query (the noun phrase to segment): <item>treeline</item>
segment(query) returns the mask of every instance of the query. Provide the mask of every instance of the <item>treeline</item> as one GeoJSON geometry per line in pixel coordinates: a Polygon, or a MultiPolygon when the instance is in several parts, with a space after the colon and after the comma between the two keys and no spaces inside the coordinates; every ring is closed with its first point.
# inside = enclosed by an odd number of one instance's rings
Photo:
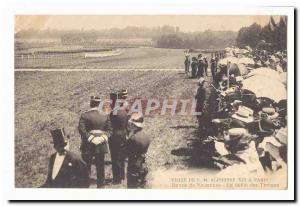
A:
{"type": "Polygon", "coordinates": [[[157,47],[166,48],[191,48],[202,49],[213,48],[211,49],[220,48],[225,48],[223,47],[234,45],[237,34],[236,32],[228,31],[213,31],[209,30],[202,32],[195,32],[185,33],[180,31],[179,27],[165,25],[165,26],[149,28],[147,27],[128,27],[121,29],[115,28],[104,30],[33,30],[35,29],[22,30],[16,33],[15,36],[17,38],[60,38],[63,43],[76,42],[74,43],[91,42],[95,42],[96,39],[101,38],[105,39],[130,38],[147,38],[152,39],[154,43],[157,47]]]}
{"type": "Polygon", "coordinates": [[[252,47],[253,48],[255,48],[259,46],[265,46],[265,49],[278,50],[286,50],[287,48],[287,17],[285,16],[280,17],[279,21],[280,22],[276,23],[273,17],[271,16],[268,24],[262,27],[259,25],[255,23],[248,27],[243,27],[239,30],[236,41],[237,42],[237,46],[242,48],[248,45],[252,47]],[[264,45],[262,43],[263,41],[264,45]]]}
{"type": "Polygon", "coordinates": [[[115,28],[99,30],[81,30],[77,29],[73,30],[54,30],[50,29],[46,30],[38,30],[32,29],[22,30],[16,33],[15,36],[17,38],[59,38],[67,36],[79,36],[91,38],[119,38],[151,38],[155,39],[163,35],[179,33],[180,32],[179,27],[174,27],[166,25],[165,26],[149,28],[147,27],[139,27],[131,26],[120,29],[121,28],[115,28]]]}
{"type": "Polygon", "coordinates": [[[180,32],[180,33],[173,34],[163,35],[156,39],[157,46],[163,48],[175,48],[208,49],[221,49],[226,47],[229,46],[235,45],[237,34],[236,32],[230,31],[215,31],[207,30],[203,32],[184,33],[180,32]]]}

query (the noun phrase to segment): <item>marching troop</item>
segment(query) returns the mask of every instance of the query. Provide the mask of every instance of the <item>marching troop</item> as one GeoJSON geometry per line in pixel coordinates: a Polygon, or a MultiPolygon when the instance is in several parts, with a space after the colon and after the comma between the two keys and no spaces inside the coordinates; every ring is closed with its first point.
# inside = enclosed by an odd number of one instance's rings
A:
{"type": "Polygon", "coordinates": [[[136,112],[129,114],[126,107],[121,104],[115,104],[119,100],[125,100],[127,97],[127,90],[117,90],[110,93],[111,103],[111,111],[108,116],[105,112],[99,110],[99,106],[102,100],[98,97],[92,96],[90,100],[90,109],[82,114],[80,118],[78,128],[81,138],[81,143],[80,147],[81,153],[81,157],[69,151],[70,137],[65,133],[64,128],[58,128],[51,131],[55,152],[50,158],[49,163],[47,180],[42,187],[59,188],[88,188],[90,185],[91,165],[95,163],[97,175],[97,188],[104,188],[107,182],[105,178],[105,156],[110,151],[111,158],[113,179],[111,184],[122,184],[125,179],[125,162],[128,157],[127,176],[127,188],[141,188],[145,187],[145,180],[147,173],[147,168],[145,165],[145,156],[151,141],[151,137],[143,132],[144,122],[143,114],[136,112]]]}

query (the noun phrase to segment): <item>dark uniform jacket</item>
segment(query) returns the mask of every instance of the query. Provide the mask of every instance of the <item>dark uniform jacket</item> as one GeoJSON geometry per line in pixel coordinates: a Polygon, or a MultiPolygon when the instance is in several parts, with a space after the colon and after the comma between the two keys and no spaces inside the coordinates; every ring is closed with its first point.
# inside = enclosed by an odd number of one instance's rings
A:
{"type": "Polygon", "coordinates": [[[54,179],[52,179],[52,175],[55,159],[57,153],[52,154],[49,161],[48,170],[48,174],[47,179],[45,183],[42,187],[47,188],[84,188],[89,187],[89,175],[87,167],[84,161],[79,157],[73,153],[67,151],[61,167],[57,175],[54,179]]]}
{"type": "Polygon", "coordinates": [[[214,75],[215,74],[217,66],[215,62],[211,62],[211,71],[214,75]]]}
{"type": "Polygon", "coordinates": [[[116,111],[112,111],[110,114],[110,122],[112,131],[112,135],[110,139],[113,143],[120,143],[124,141],[126,141],[127,130],[127,126],[129,118],[128,114],[126,113],[128,112],[127,109],[120,109],[116,111]],[[114,113],[115,112],[117,113],[114,113]]]}
{"type": "Polygon", "coordinates": [[[97,130],[108,131],[109,127],[108,115],[102,113],[95,108],[96,109],[93,108],[82,114],[80,119],[78,128],[80,133],[82,142],[81,143],[81,149],[82,153],[107,153],[108,151],[107,143],[100,144],[96,146],[88,141],[88,138],[92,135],[91,131],[93,130],[97,130]]]}
{"type": "Polygon", "coordinates": [[[192,71],[192,76],[195,77],[197,72],[198,67],[197,66],[197,62],[193,61],[191,65],[192,71]]]}
{"type": "Polygon", "coordinates": [[[195,97],[197,104],[197,106],[196,111],[199,112],[203,110],[205,100],[206,96],[206,92],[205,88],[201,87],[199,87],[197,91],[197,95],[196,93],[195,97]]]}
{"type": "Polygon", "coordinates": [[[129,133],[129,138],[127,142],[127,152],[128,156],[139,155],[146,154],[148,150],[148,148],[151,142],[151,137],[142,130],[143,131],[138,131],[137,133],[133,134],[129,133]]]}
{"type": "Polygon", "coordinates": [[[204,63],[199,61],[198,63],[198,67],[197,76],[203,76],[204,74],[204,70],[205,64],[204,63]]]}

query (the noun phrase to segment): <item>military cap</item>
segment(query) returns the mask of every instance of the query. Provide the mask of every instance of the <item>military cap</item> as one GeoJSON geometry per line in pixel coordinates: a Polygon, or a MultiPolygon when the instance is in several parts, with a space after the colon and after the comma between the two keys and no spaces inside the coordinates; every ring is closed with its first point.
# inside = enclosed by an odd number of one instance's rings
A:
{"type": "Polygon", "coordinates": [[[110,94],[110,99],[114,100],[115,99],[123,99],[127,98],[128,93],[127,90],[128,89],[117,89],[113,90],[110,94]]]}
{"type": "Polygon", "coordinates": [[[101,98],[96,96],[91,96],[90,101],[99,102],[101,101],[101,98]]]}

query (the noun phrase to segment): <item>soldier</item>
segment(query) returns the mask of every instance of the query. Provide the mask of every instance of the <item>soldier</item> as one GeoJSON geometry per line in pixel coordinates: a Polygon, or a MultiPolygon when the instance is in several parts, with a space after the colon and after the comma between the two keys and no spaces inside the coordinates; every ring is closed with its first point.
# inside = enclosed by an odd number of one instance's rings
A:
{"type": "Polygon", "coordinates": [[[188,54],[187,56],[186,54],[184,63],[185,65],[185,73],[188,74],[189,73],[190,61],[188,54]]]}
{"type": "Polygon", "coordinates": [[[215,54],[215,59],[217,65],[219,61],[219,56],[217,52],[215,54]]]}
{"type": "Polygon", "coordinates": [[[118,90],[113,92],[109,95],[112,101],[112,111],[110,114],[110,120],[111,124],[112,134],[109,140],[109,144],[111,155],[113,175],[113,184],[121,184],[125,177],[125,170],[126,148],[127,126],[129,117],[127,116],[128,110],[126,106],[127,90],[118,90]]]}
{"type": "Polygon", "coordinates": [[[196,78],[197,68],[197,61],[196,57],[193,57],[192,60],[191,69],[192,67],[192,78],[196,78]]]}
{"type": "Polygon", "coordinates": [[[83,159],[87,164],[90,172],[93,160],[96,167],[97,173],[97,187],[100,188],[104,187],[105,175],[105,160],[104,162],[105,155],[108,151],[108,145],[107,147],[108,139],[107,133],[109,125],[108,120],[108,115],[99,111],[98,108],[101,101],[99,97],[92,96],[90,100],[90,105],[91,109],[83,113],[80,118],[79,123],[78,129],[81,136],[81,150],[83,159]]]}
{"type": "Polygon", "coordinates": [[[211,70],[213,81],[215,81],[215,77],[216,67],[216,63],[214,58],[212,58],[211,61],[211,70]]]}
{"type": "Polygon", "coordinates": [[[199,129],[201,132],[204,127],[203,117],[203,113],[204,105],[206,97],[206,91],[204,87],[205,80],[202,76],[199,80],[198,84],[199,86],[197,90],[197,94],[195,95],[196,103],[196,112],[202,112],[202,114],[201,115],[197,115],[198,122],[199,126],[199,129]]]}
{"type": "MultiPolygon", "coordinates": [[[[47,179],[44,185],[40,187],[47,188],[89,188],[89,175],[87,166],[85,162],[79,157],[69,151],[69,140],[64,139],[66,138],[64,128],[61,128],[50,131],[53,139],[54,147],[56,151],[55,153],[51,155],[49,162],[47,179]]],[[[68,139],[70,138],[67,136],[68,139]]]]}
{"type": "Polygon", "coordinates": [[[198,78],[203,77],[204,77],[204,69],[205,65],[203,61],[203,59],[199,59],[201,60],[198,60],[198,67],[197,76],[198,78]]]}
{"type": "Polygon", "coordinates": [[[208,76],[207,72],[208,64],[207,58],[205,55],[204,60],[204,71],[206,76],[208,76]]]}
{"type": "Polygon", "coordinates": [[[144,119],[142,113],[133,113],[130,118],[128,124],[128,131],[127,151],[128,157],[127,180],[127,188],[143,188],[145,185],[145,178],[148,172],[148,170],[145,164],[145,154],[147,153],[151,140],[150,136],[148,135],[142,130],[144,125],[144,119]]]}

